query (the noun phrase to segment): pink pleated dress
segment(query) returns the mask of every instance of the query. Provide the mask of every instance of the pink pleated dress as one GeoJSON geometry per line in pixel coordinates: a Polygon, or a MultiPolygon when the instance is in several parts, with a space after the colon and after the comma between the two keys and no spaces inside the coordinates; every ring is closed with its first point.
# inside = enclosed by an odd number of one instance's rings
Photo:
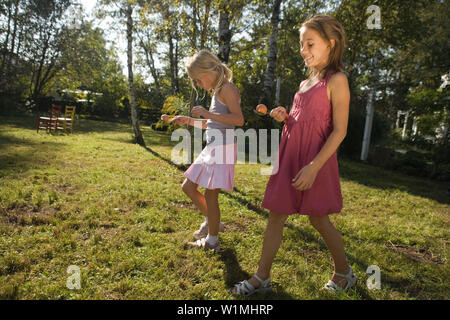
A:
{"type": "Polygon", "coordinates": [[[292,186],[292,180],[302,168],[311,162],[321,150],[333,130],[332,111],[332,105],[327,95],[327,84],[332,74],[332,72],[304,93],[297,92],[294,98],[292,107],[287,122],[283,128],[278,157],[278,172],[270,176],[262,203],[262,207],[281,214],[297,214],[319,217],[334,213],[339,213],[343,205],[340,183],[337,156],[336,152],[331,156],[319,171],[313,184],[309,190],[299,191],[292,186]]]}
{"type": "MultiPolygon", "coordinates": [[[[234,187],[234,171],[237,158],[237,145],[234,133],[234,126],[227,125],[210,119],[207,122],[207,128],[205,133],[206,139],[206,146],[184,174],[185,177],[196,184],[207,189],[222,189],[232,191],[234,187]]],[[[228,107],[223,103],[214,94],[209,111],[221,114],[229,114],[228,107]]]]}

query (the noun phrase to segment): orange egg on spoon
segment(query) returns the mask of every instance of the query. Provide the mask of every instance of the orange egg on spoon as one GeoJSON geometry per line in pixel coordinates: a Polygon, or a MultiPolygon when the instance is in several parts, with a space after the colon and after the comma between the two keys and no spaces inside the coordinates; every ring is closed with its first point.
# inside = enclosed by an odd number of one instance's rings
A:
{"type": "Polygon", "coordinates": [[[268,110],[266,105],[262,104],[258,104],[256,108],[256,111],[264,115],[268,113],[267,112],[268,110]]]}
{"type": "Polygon", "coordinates": [[[169,116],[167,114],[163,114],[161,117],[161,120],[167,122],[171,121],[170,120],[169,116]]]}

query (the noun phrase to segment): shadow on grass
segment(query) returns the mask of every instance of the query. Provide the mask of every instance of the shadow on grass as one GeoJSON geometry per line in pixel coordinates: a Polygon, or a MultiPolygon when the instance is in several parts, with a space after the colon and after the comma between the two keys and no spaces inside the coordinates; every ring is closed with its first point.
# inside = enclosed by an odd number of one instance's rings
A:
{"type": "Polygon", "coordinates": [[[164,146],[173,146],[177,144],[177,142],[171,141],[171,136],[170,134],[166,132],[153,130],[149,129],[143,129],[142,131],[145,138],[146,143],[151,146],[153,145],[164,146]]]}
{"type": "Polygon", "coordinates": [[[189,165],[179,164],[177,164],[161,155],[157,152],[153,150],[150,147],[146,147],[144,148],[154,156],[164,161],[168,164],[172,166],[177,168],[179,170],[184,172],[185,171],[188,169],[189,165]]]}
{"type": "Polygon", "coordinates": [[[251,276],[241,268],[236,256],[236,252],[234,248],[225,248],[220,253],[220,257],[224,264],[226,268],[224,271],[225,280],[225,284],[227,288],[231,288],[234,284],[244,279],[247,279],[251,276]]]}
{"type": "Polygon", "coordinates": [[[46,167],[58,159],[57,155],[67,144],[56,142],[46,141],[39,143],[33,142],[26,139],[20,139],[12,136],[6,135],[2,132],[0,132],[0,148],[2,151],[0,154],[0,170],[10,170],[7,172],[15,173],[19,171],[22,172],[31,168],[41,167],[46,167]],[[11,149],[15,147],[19,147],[16,149],[11,149]]]}
{"type": "MultiPolygon", "coordinates": [[[[173,147],[178,142],[172,142],[169,135],[166,132],[156,131],[145,129],[141,129],[143,134],[146,145],[154,146],[155,145],[167,147],[173,147]]],[[[118,138],[120,137],[114,138],[108,137],[102,138],[105,140],[124,143],[137,144],[134,138],[133,133],[130,128],[129,134],[130,134],[128,138],[124,137],[125,138],[118,138]]]]}
{"type": "Polygon", "coordinates": [[[4,134],[4,132],[0,131],[0,148],[4,151],[6,147],[16,145],[36,146],[38,144],[32,141],[25,140],[25,138],[21,139],[18,138],[10,135],[4,134]]]}
{"type": "MultiPolygon", "coordinates": [[[[119,122],[112,122],[96,120],[82,119],[78,119],[76,116],[73,125],[73,134],[101,133],[106,132],[117,132],[121,130],[129,130],[131,134],[132,132],[131,126],[127,123],[119,122]]],[[[27,115],[20,117],[0,116],[0,125],[7,125],[14,128],[33,130],[36,131],[37,129],[37,122],[38,116],[27,115]]],[[[65,134],[60,131],[54,134],[65,134]]],[[[46,130],[40,130],[41,132],[46,130]]]]}
{"type": "Polygon", "coordinates": [[[447,190],[450,186],[450,182],[443,182],[420,177],[409,176],[404,174],[389,170],[350,160],[344,159],[339,161],[340,176],[344,179],[353,181],[368,187],[385,190],[390,189],[403,191],[413,195],[431,199],[443,204],[450,204],[450,196],[446,194],[447,190]]]}
{"type": "Polygon", "coordinates": [[[238,202],[250,210],[262,216],[267,218],[268,216],[268,211],[264,209],[260,206],[253,203],[246,199],[250,197],[244,192],[235,187],[234,188],[233,193],[229,192],[222,192],[225,196],[238,202]]]}
{"type": "Polygon", "coordinates": [[[75,119],[73,126],[73,133],[76,134],[100,133],[111,132],[117,132],[118,130],[123,131],[127,130],[131,133],[132,132],[131,127],[128,123],[116,122],[101,121],[97,120],[81,119],[75,119]]]}

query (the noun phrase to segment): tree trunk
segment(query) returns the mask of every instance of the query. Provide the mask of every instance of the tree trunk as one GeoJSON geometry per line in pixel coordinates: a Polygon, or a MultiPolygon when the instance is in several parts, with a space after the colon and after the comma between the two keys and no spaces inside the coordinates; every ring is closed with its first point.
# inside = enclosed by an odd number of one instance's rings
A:
{"type": "Polygon", "coordinates": [[[197,22],[198,8],[198,4],[196,0],[193,0],[192,3],[192,8],[193,14],[192,12],[193,22],[192,30],[191,45],[191,54],[193,54],[196,52],[197,48],[197,22]]]}
{"type": "Polygon", "coordinates": [[[174,75],[175,83],[176,93],[179,93],[180,92],[179,85],[178,68],[179,54],[179,40],[178,31],[176,28],[175,33],[175,46],[174,65],[174,75]]]}
{"type": "Polygon", "coordinates": [[[135,137],[135,141],[140,145],[145,147],[145,144],[142,133],[140,129],[139,123],[136,106],[135,95],[134,91],[133,70],[133,55],[132,51],[133,31],[133,21],[132,16],[133,10],[132,5],[128,2],[126,11],[127,17],[127,35],[128,45],[127,49],[128,69],[128,73],[129,89],[130,99],[131,119],[135,137]]]}
{"type": "MultiPolygon", "coordinates": [[[[160,83],[159,79],[159,75],[154,63],[153,52],[151,47],[146,45],[142,39],[141,40],[141,45],[144,50],[147,63],[150,69],[153,79],[154,77],[155,85],[156,89],[161,100],[163,99],[160,83]]],[[[147,41],[150,42],[150,36],[148,35],[147,37],[147,41]]]]}
{"type": "Polygon", "coordinates": [[[55,69],[58,56],[58,52],[52,54],[51,50],[52,44],[52,38],[58,37],[56,34],[52,36],[52,31],[54,26],[52,23],[43,35],[41,31],[42,45],[43,45],[40,58],[36,70],[33,70],[32,83],[30,84],[31,92],[30,96],[35,103],[38,103],[41,97],[45,87],[56,74],[55,69]],[[49,60],[51,62],[45,62],[49,60]]]}
{"type": "MultiPolygon", "coordinates": [[[[22,21],[20,24],[20,31],[18,37],[18,41],[16,49],[16,55],[19,56],[21,47],[23,42],[24,33],[25,25],[22,21]]],[[[26,20],[27,18],[25,17],[24,19],[26,20]]]]}
{"type": "Polygon", "coordinates": [[[176,73],[175,66],[175,60],[174,47],[172,34],[170,30],[168,30],[168,35],[169,51],[168,56],[169,54],[170,71],[170,75],[172,91],[174,94],[178,93],[178,90],[176,82],[175,71],[176,73]]]}
{"type": "Polygon", "coordinates": [[[397,99],[396,94],[399,90],[401,83],[401,69],[397,72],[396,81],[396,90],[394,90],[394,94],[392,95],[391,102],[389,107],[388,114],[389,127],[391,131],[395,129],[394,117],[396,116],[396,112],[398,108],[396,104],[397,104],[397,99]]]}
{"type": "Polygon", "coordinates": [[[230,49],[230,45],[232,34],[230,28],[230,12],[229,10],[230,0],[224,0],[221,4],[220,8],[219,19],[219,45],[218,56],[221,61],[228,64],[229,59],[230,49]]]}
{"type": "Polygon", "coordinates": [[[272,31],[269,42],[268,55],[268,64],[265,76],[264,83],[264,87],[258,103],[264,103],[267,105],[271,105],[273,87],[276,68],[277,52],[278,25],[279,24],[280,8],[282,0],[275,0],[271,19],[272,31]]]}
{"type": "Polygon", "coordinates": [[[16,0],[14,3],[15,8],[14,12],[13,23],[13,28],[11,38],[11,43],[9,51],[9,56],[6,63],[6,77],[8,77],[11,75],[12,59],[15,59],[14,54],[16,37],[17,33],[18,15],[19,8],[18,1],[19,0],[16,0]]]}
{"type": "MultiPolygon", "coordinates": [[[[43,45],[41,54],[38,66],[36,71],[33,70],[34,75],[32,76],[31,93],[32,100],[37,104],[40,96],[41,94],[41,86],[42,88],[41,81],[42,75],[45,64],[45,61],[47,56],[47,52],[49,48],[50,37],[49,33],[45,33],[43,36],[43,45]],[[33,80],[34,78],[34,82],[33,84],[33,80]]],[[[41,35],[42,37],[42,33],[41,31],[41,35]]]]}
{"type": "Polygon", "coordinates": [[[207,32],[209,20],[209,15],[211,7],[211,0],[207,0],[205,4],[205,12],[204,19],[202,25],[202,29],[200,43],[200,50],[204,49],[205,47],[206,42],[207,38],[207,32]]]}
{"type": "Polygon", "coordinates": [[[146,58],[148,66],[149,66],[150,70],[155,82],[155,86],[159,94],[161,95],[161,87],[159,81],[159,76],[155,66],[153,57],[153,53],[151,49],[146,47],[144,43],[142,43],[142,47],[144,48],[146,58]]]}
{"type": "Polygon", "coordinates": [[[11,48],[10,50],[11,54],[14,54],[16,37],[17,33],[18,14],[19,9],[19,5],[18,2],[20,1],[15,1],[15,5],[14,20],[12,37],[11,44],[11,48]]]}
{"type": "Polygon", "coordinates": [[[11,28],[10,27],[12,15],[11,7],[12,3],[9,3],[8,10],[8,18],[6,34],[5,36],[5,40],[3,44],[3,56],[0,67],[0,72],[1,80],[6,82],[6,79],[3,74],[6,61],[7,61],[8,50],[8,46],[11,28]]]}

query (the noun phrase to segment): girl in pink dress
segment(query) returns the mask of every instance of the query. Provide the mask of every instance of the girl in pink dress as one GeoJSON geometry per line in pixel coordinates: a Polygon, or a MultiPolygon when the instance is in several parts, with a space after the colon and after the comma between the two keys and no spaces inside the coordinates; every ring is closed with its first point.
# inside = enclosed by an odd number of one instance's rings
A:
{"type": "Polygon", "coordinates": [[[186,65],[187,72],[191,80],[193,88],[196,89],[195,85],[212,93],[211,107],[207,110],[201,106],[194,106],[191,113],[194,118],[183,116],[176,116],[171,121],[179,125],[190,125],[206,130],[206,146],[194,162],[184,174],[186,178],[181,188],[190,198],[206,219],[194,234],[197,242],[188,242],[189,246],[197,248],[212,249],[218,252],[220,248],[218,233],[223,230],[223,225],[220,221],[220,210],[218,202],[219,193],[221,189],[233,191],[234,181],[234,169],[237,158],[237,146],[234,135],[234,126],[243,126],[244,120],[240,105],[240,96],[238,88],[231,83],[232,71],[213,54],[206,50],[202,50],[190,58],[186,65]],[[197,190],[199,186],[206,188],[204,195],[197,190]]]}
{"type": "Polygon", "coordinates": [[[346,259],[342,238],[327,215],[340,212],[342,208],[342,200],[336,151],[346,135],[348,119],[350,96],[347,78],[342,71],[342,59],[345,43],[345,34],[343,28],[334,18],[324,15],[317,15],[302,24],[300,31],[301,55],[310,71],[310,77],[301,83],[293,101],[293,105],[289,115],[283,107],[274,108],[269,115],[280,122],[285,121],[282,133],[278,158],[278,171],[269,178],[262,206],[270,210],[268,223],[264,238],[262,253],[257,273],[250,279],[236,284],[231,290],[232,294],[247,295],[260,291],[271,291],[270,272],[272,263],[281,244],[284,224],[289,215],[294,214],[307,215],[314,228],[321,234],[334,260],[334,275],[323,288],[332,291],[347,289],[355,285],[356,278],[346,259]]]}

